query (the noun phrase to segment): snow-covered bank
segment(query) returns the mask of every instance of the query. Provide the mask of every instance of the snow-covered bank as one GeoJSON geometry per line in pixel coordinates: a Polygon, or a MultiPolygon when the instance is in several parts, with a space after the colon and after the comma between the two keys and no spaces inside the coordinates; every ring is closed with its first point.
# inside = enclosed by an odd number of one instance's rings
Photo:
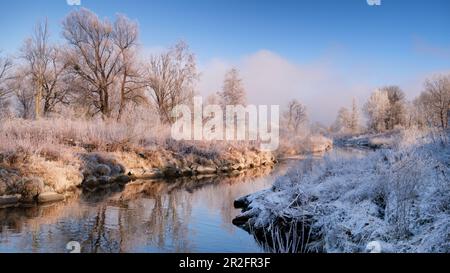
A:
{"type": "Polygon", "coordinates": [[[290,236],[291,244],[298,245],[287,250],[330,252],[364,252],[372,241],[378,241],[382,252],[450,252],[450,148],[448,144],[436,143],[429,137],[416,132],[404,132],[392,149],[383,149],[372,152],[362,158],[347,158],[327,156],[319,162],[301,163],[286,175],[277,179],[272,188],[237,200],[236,207],[243,207],[243,213],[235,219],[235,223],[253,231],[259,238],[276,233],[273,229],[285,230],[294,223],[297,229],[295,236],[290,236]]]}

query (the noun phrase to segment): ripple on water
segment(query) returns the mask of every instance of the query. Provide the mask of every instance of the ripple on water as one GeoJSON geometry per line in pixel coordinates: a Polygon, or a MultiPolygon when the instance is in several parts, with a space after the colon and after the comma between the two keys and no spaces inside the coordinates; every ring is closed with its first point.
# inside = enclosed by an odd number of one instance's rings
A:
{"type": "Polygon", "coordinates": [[[65,246],[70,241],[80,241],[83,252],[261,252],[262,250],[251,235],[232,224],[232,219],[240,212],[233,207],[233,201],[240,197],[269,187],[273,182],[275,177],[286,171],[288,163],[284,163],[274,169],[251,170],[238,177],[223,177],[197,181],[190,179],[178,179],[170,181],[138,181],[126,186],[122,191],[98,193],[93,196],[82,195],[63,202],[44,207],[20,208],[0,210],[0,252],[66,252],[65,246]]]}

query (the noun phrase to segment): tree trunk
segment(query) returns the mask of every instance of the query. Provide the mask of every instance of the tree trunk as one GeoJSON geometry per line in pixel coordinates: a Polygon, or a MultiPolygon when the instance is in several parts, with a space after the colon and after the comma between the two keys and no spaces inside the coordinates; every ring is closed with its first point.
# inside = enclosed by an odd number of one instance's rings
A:
{"type": "Polygon", "coordinates": [[[35,119],[39,119],[41,116],[41,109],[42,91],[42,80],[39,76],[37,87],[37,91],[35,95],[35,119]]]}
{"type": "Polygon", "coordinates": [[[127,69],[125,69],[124,74],[122,79],[121,88],[120,87],[121,93],[120,102],[118,115],[117,119],[118,123],[121,119],[125,105],[125,99],[126,101],[125,94],[125,87],[127,76],[127,69]]]}

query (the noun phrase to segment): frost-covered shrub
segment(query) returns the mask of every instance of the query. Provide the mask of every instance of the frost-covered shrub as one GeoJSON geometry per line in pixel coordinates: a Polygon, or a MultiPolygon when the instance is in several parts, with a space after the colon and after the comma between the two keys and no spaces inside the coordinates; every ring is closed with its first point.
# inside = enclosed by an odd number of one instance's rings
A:
{"type": "Polygon", "coordinates": [[[394,232],[398,238],[403,238],[410,235],[410,224],[411,220],[417,212],[415,211],[419,195],[419,189],[423,187],[423,184],[427,178],[426,175],[427,162],[412,151],[400,152],[395,154],[394,162],[392,162],[386,172],[387,173],[385,177],[387,183],[386,188],[388,196],[386,210],[387,221],[392,224],[394,228],[394,232]]]}
{"type": "Polygon", "coordinates": [[[375,241],[385,248],[381,251],[390,252],[450,252],[450,148],[439,142],[434,142],[432,138],[420,132],[403,132],[392,149],[378,150],[363,157],[344,157],[331,154],[316,162],[302,162],[285,176],[278,179],[271,190],[257,194],[250,204],[261,211],[256,221],[261,225],[268,224],[279,217],[285,217],[299,220],[306,215],[312,217],[311,226],[315,240],[308,243],[308,247],[327,252],[364,252],[369,242],[375,241]]]}

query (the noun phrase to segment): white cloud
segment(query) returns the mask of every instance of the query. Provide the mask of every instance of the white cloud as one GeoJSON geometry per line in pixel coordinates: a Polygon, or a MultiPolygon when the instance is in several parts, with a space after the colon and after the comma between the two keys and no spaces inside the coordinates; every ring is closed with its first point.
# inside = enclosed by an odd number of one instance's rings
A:
{"type": "Polygon", "coordinates": [[[200,67],[201,73],[200,77],[200,81],[198,85],[199,94],[206,97],[210,94],[212,94],[220,91],[222,87],[223,83],[224,76],[228,70],[232,67],[232,64],[222,59],[213,59],[208,62],[203,66],[200,67]]]}
{"type": "Polygon", "coordinates": [[[347,77],[334,66],[330,60],[326,61],[320,60],[313,63],[302,65],[293,63],[279,55],[267,50],[262,50],[243,58],[234,64],[225,60],[215,59],[205,64],[201,69],[202,75],[199,87],[200,94],[205,96],[220,90],[225,72],[234,65],[239,69],[247,92],[249,103],[258,104],[277,104],[284,106],[290,99],[297,98],[307,105],[312,121],[319,121],[325,123],[329,123],[333,121],[339,108],[343,106],[349,106],[354,95],[361,102],[365,101],[371,91],[375,88],[362,81],[357,77],[347,75],[347,77]]]}

